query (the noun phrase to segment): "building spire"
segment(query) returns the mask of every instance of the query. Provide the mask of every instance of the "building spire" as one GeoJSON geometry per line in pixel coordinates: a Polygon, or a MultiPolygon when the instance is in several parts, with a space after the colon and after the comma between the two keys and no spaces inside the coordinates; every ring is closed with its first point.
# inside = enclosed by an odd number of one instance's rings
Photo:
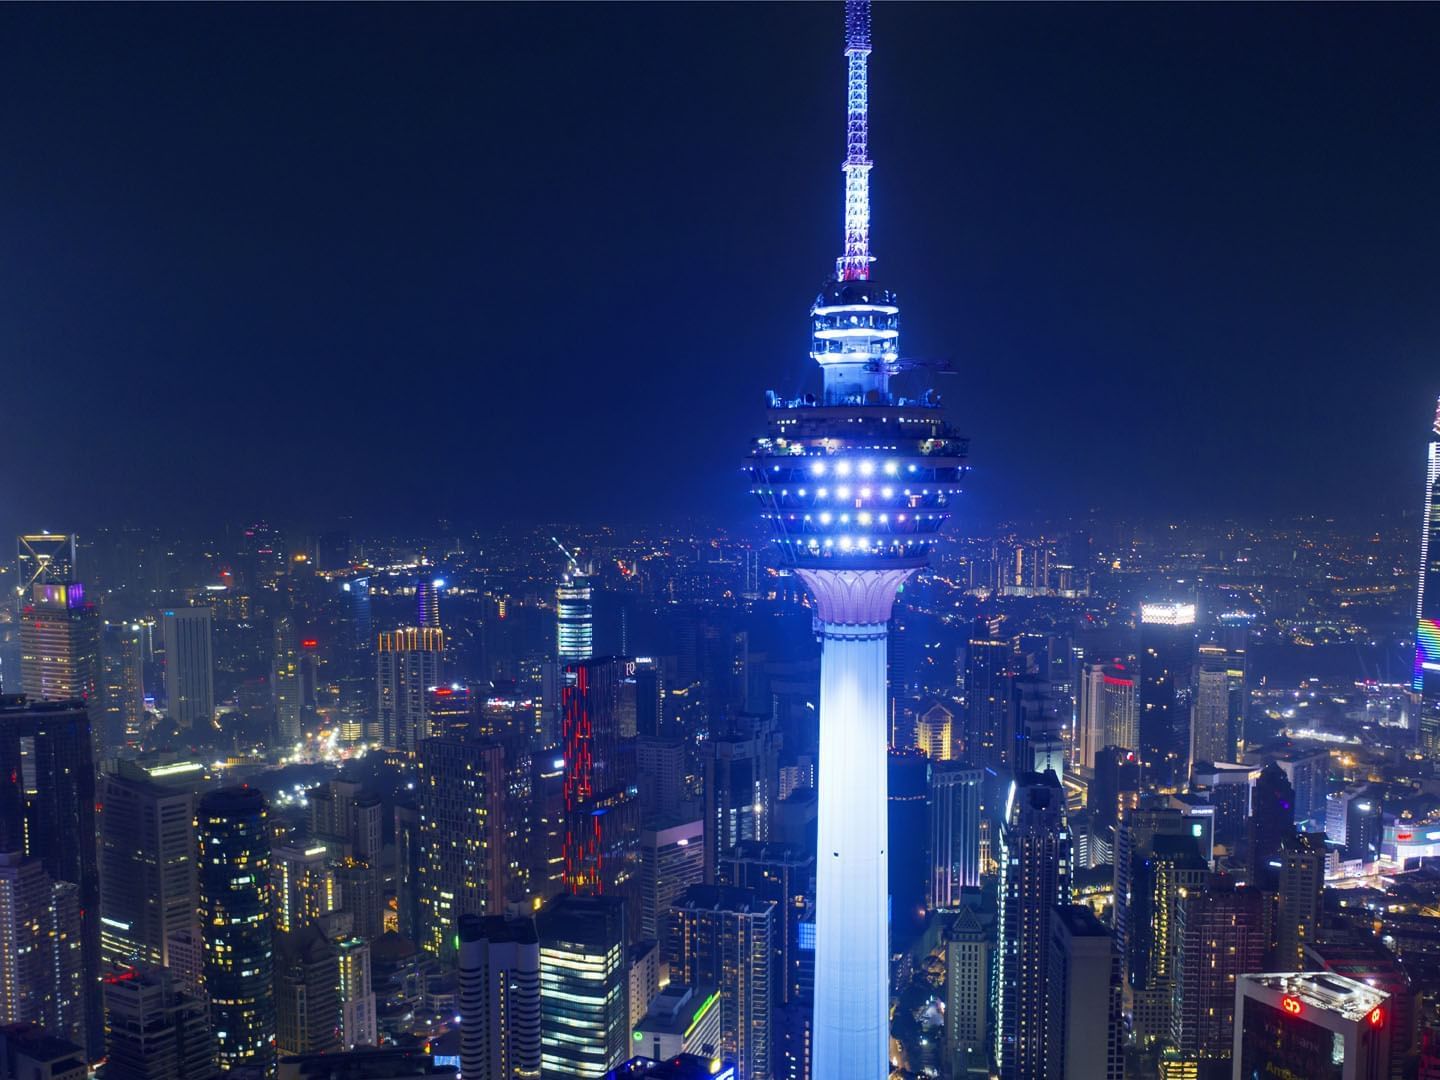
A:
{"type": "Polygon", "coordinates": [[[837,262],[837,279],[844,281],[868,279],[871,257],[869,242],[869,174],[872,164],[868,157],[868,59],[871,49],[871,0],[845,0],[845,54],[848,59],[847,102],[847,154],[843,168],[845,176],[845,235],[844,252],[837,262]]]}

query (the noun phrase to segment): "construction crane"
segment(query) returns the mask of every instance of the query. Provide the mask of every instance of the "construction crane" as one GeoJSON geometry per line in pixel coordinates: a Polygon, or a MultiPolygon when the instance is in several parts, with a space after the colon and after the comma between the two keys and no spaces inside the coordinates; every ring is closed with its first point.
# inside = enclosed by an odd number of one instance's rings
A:
{"type": "Polygon", "coordinates": [[[556,537],[552,536],[551,540],[565,557],[567,561],[567,566],[564,572],[566,576],[581,576],[585,574],[574,554],[561,543],[556,537]]]}

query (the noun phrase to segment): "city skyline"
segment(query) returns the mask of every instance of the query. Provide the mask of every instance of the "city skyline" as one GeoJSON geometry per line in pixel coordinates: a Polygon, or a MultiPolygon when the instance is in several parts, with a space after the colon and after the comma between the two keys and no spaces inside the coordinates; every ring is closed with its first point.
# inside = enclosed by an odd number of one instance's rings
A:
{"type": "MultiPolygon", "coordinates": [[[[645,471],[630,500],[634,517],[672,519],[692,506],[691,484],[721,491],[734,464],[725,433],[752,425],[777,362],[801,390],[795,299],[821,283],[839,196],[832,174],[837,107],[823,77],[839,33],[805,8],[645,8],[349,10],[104,9],[80,19],[46,7],[5,11],[4,40],[28,43],[6,67],[14,108],[0,120],[17,157],[0,202],[12,252],[0,289],[13,306],[0,345],[22,370],[67,372],[67,404],[100,420],[63,447],[44,439],[40,412],[0,402],[1,500],[11,533],[83,505],[101,519],[215,520],[234,502],[272,517],[369,514],[366,485],[398,476],[382,447],[421,429],[438,467],[396,491],[395,517],[445,505],[462,520],[482,521],[470,498],[509,518],[543,516],[545,491],[561,476],[581,479],[572,507],[581,520],[606,517],[605,479],[645,471]],[[713,281],[746,283],[746,317],[694,333],[696,303],[713,281]],[[192,496],[183,503],[120,497],[126,480],[152,460],[192,496]],[[573,402],[561,438],[536,435],[559,385],[573,402]],[[589,44],[602,34],[613,49],[599,78],[589,44]],[[345,455],[367,462],[353,478],[326,472],[345,455]],[[712,371],[700,409],[676,409],[712,371]],[[494,468],[516,440],[529,450],[518,464],[494,468]],[[598,439],[609,453],[588,461],[572,447],[598,439]],[[420,429],[404,420],[429,410],[445,420],[420,429]],[[644,425],[646,441],[610,437],[644,425]]],[[[1425,7],[1331,8],[999,9],[882,4],[877,19],[905,64],[876,77],[877,144],[892,173],[877,175],[874,208],[916,356],[954,366],[938,383],[954,422],[975,439],[972,518],[1093,507],[1159,512],[1413,511],[1415,465],[1406,440],[1440,387],[1426,372],[1429,297],[1440,283],[1424,207],[1440,170],[1426,80],[1435,13],[1425,7]],[[1337,426],[1349,440],[1322,476],[1308,464],[1337,426]]],[[[739,497],[714,512],[736,522],[746,511],[739,497]]]]}

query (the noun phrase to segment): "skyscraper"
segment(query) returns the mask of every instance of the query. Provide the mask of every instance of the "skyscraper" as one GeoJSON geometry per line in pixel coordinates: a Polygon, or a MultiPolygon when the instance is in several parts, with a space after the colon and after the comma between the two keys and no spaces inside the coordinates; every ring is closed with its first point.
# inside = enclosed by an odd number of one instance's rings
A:
{"type": "Polygon", "coordinates": [[[962,889],[979,887],[980,881],[979,843],[984,770],[959,762],[932,763],[930,774],[930,834],[931,874],[929,901],[932,908],[950,909],[960,906],[962,889]]]}
{"type": "Polygon", "coordinates": [[[1260,773],[1253,785],[1251,793],[1251,812],[1248,824],[1249,869],[1248,881],[1252,884],[1273,892],[1277,889],[1280,866],[1280,853],[1283,843],[1294,835],[1294,792],[1283,770],[1272,761],[1260,773]]]}
{"type": "Polygon", "coordinates": [[[1379,1080],[1388,1073],[1391,1014],[1389,994],[1360,982],[1331,972],[1294,974],[1244,974],[1238,979],[1233,1057],[1235,1077],[1314,1077],[1327,1075],[1338,1080],[1379,1080]]]}
{"type": "Polygon", "coordinates": [[[594,654],[592,585],[589,576],[582,572],[578,564],[571,559],[556,590],[556,616],[557,620],[556,657],[561,667],[590,659],[594,654]]]}
{"type": "Polygon", "coordinates": [[[963,679],[965,729],[963,757],[972,763],[984,767],[997,768],[1008,763],[1010,747],[1005,735],[1008,700],[1008,681],[1014,662],[1013,643],[1000,637],[1000,619],[978,619],[967,643],[963,679]]]}
{"type": "Polygon", "coordinates": [[[76,579],[76,537],[72,534],[43,532],[17,536],[15,598],[21,602],[31,595],[34,584],[70,582],[76,579]]]}
{"type": "Polygon", "coordinates": [[[1092,770],[1096,768],[1096,755],[1103,747],[1112,746],[1134,751],[1138,749],[1135,682],[1134,674],[1119,663],[1089,662],[1083,668],[1074,746],[1074,758],[1077,764],[1092,770]]]}
{"type": "Polygon", "coordinates": [[[421,740],[417,754],[419,818],[418,900],[421,926],[418,944],[436,956],[454,958],[454,923],[461,914],[495,914],[504,907],[506,858],[503,813],[505,786],[504,756],[500,744],[485,740],[450,736],[421,740]]]}
{"type": "Polygon", "coordinates": [[[629,990],[625,959],[625,902],[617,897],[560,895],[547,902],[535,918],[540,953],[541,1071],[546,1080],[563,1077],[599,1078],[625,1058],[629,1044],[629,990]]]}
{"type": "Polygon", "coordinates": [[[85,1000],[77,924],[76,885],[54,881],[39,860],[16,851],[0,853],[0,1024],[35,1023],[54,1035],[83,1042],[85,1000]]]}
{"type": "MultiPolygon", "coordinates": [[[[103,1008],[97,976],[100,970],[99,895],[95,817],[95,782],[89,713],[81,702],[29,702],[22,696],[0,696],[0,777],[10,777],[10,783],[0,784],[0,853],[20,853],[38,859],[56,888],[50,902],[70,912],[59,919],[68,941],[78,944],[79,960],[72,967],[83,975],[73,993],[77,999],[74,1023],[65,1025],[94,1061],[103,1054],[103,1008]]],[[[70,965],[69,952],[60,967],[70,965]]]]}
{"type": "Polygon", "coordinates": [[[197,726],[208,727],[214,719],[214,667],[212,637],[212,610],[206,606],[165,610],[162,621],[165,656],[165,680],[168,714],[172,722],[184,730],[197,726]]]}
{"type": "Polygon", "coordinates": [[[370,944],[359,936],[349,936],[336,941],[339,977],[338,989],[341,1013],[341,1044],[344,1049],[373,1046],[378,1043],[376,1000],[373,990],[370,944]]]}
{"type": "Polygon", "coordinates": [[[669,914],[672,903],[690,887],[703,881],[705,856],[703,821],[695,820],[648,826],[642,830],[640,846],[641,860],[638,891],[641,910],[639,932],[642,939],[653,939],[660,943],[662,950],[667,946],[669,928],[669,914]]]}
{"type": "Polygon", "coordinates": [[[1047,1040],[1044,1075],[1053,1080],[1084,1077],[1088,1080],[1123,1080],[1124,1068],[1120,963],[1111,935],[1086,905],[1057,905],[1052,918],[1048,979],[1050,1031],[1047,1040]]]}
{"type": "Polygon", "coordinates": [[[1195,691],[1191,715],[1191,737],[1188,757],[1192,771],[1197,764],[1224,761],[1233,756],[1234,746],[1230,738],[1230,693],[1228,672],[1224,664],[1223,654],[1217,659],[1202,652],[1195,678],[1195,691]]]}
{"type": "Polygon", "coordinates": [[[169,935],[194,928],[197,903],[194,820],[195,798],[189,790],[161,786],[131,762],[120,761],[118,773],[104,775],[100,781],[100,902],[102,958],[109,964],[135,960],[154,965],[169,965],[169,935]]]}
{"type": "Polygon", "coordinates": [[[1011,785],[1001,826],[999,863],[998,1008],[995,1026],[995,1057],[1006,1080],[1034,1080],[1045,1077],[1046,1040],[1052,1033],[1047,1021],[1052,924],[1057,906],[1070,904],[1070,843],[1065,816],[1065,795],[1054,774],[1021,774],[1011,785]]]}
{"type": "Polygon", "coordinates": [[[964,473],[965,442],[948,425],[931,391],[914,401],[892,392],[889,380],[901,367],[898,345],[899,310],[893,294],[871,281],[867,80],[871,44],[869,0],[847,0],[845,53],[848,67],[845,246],[834,276],[811,308],[812,356],[823,372],[823,393],[787,400],[769,395],[769,431],[754,443],[747,471],[784,560],[804,583],[813,598],[822,648],[820,709],[819,828],[814,1072],[823,1077],[877,1077],[888,1072],[888,979],[886,767],[887,625],[898,589],[925,562],[964,473]]]}
{"type": "Polygon", "coordinates": [[[1189,891],[1176,907],[1175,948],[1169,1042],[1186,1057],[1222,1058],[1230,1055],[1233,1036],[1237,979],[1242,975],[1263,969],[1269,942],[1266,930],[1268,898],[1255,888],[1235,888],[1219,881],[1207,888],[1189,891]]]}
{"type": "Polygon", "coordinates": [[[540,948],[533,920],[462,915],[458,921],[462,1076],[482,1080],[533,1080],[541,1074],[540,948]]]}
{"type": "Polygon", "coordinates": [[[1141,645],[1138,730],[1143,772],[1147,787],[1166,787],[1180,782],[1189,746],[1189,711],[1195,650],[1195,605],[1191,603],[1143,603],[1140,614],[1140,641],[1141,645]]]}
{"type": "Polygon", "coordinates": [[[274,938],[275,1006],[275,1042],[277,1055],[331,1053],[341,1049],[342,1016],[339,997],[339,966],[337,949],[318,925],[311,923],[293,931],[277,933],[274,938]]]}
{"type": "Polygon", "coordinates": [[[133,624],[105,625],[101,639],[101,674],[99,690],[104,705],[104,733],[107,740],[114,740],[114,744],[139,749],[145,719],[142,646],[139,625],[133,624]]]}
{"type": "Polygon", "coordinates": [[[771,1080],[772,1014],[775,968],[771,951],[777,910],[773,901],[763,900],[751,890],[727,886],[697,885],[688,890],[672,907],[671,953],[670,958],[672,977],[688,985],[715,985],[721,992],[721,1047],[736,1062],[738,1075],[756,1080],[771,1080]]]}
{"type": "Polygon", "coordinates": [[[204,951],[204,975],[220,1067],[224,1072],[242,1065],[272,1071],[275,1059],[276,1020],[273,984],[272,917],[270,895],[268,808],[262,792],[248,787],[228,787],[209,792],[201,798],[197,812],[199,868],[199,912],[204,951]]]}
{"type": "Polygon", "coordinates": [[[1323,833],[1298,833],[1281,841],[1278,904],[1276,915],[1276,957],[1273,969],[1279,971],[1299,971],[1305,968],[1305,948],[1318,942],[1323,920],[1323,898],[1326,852],[1323,833]]]}
{"type": "Polygon", "coordinates": [[[1417,735],[1420,748],[1428,755],[1440,754],[1440,588],[1432,588],[1427,598],[1427,582],[1433,572],[1440,575],[1440,401],[1437,401],[1436,413],[1428,446],[1417,590],[1415,650],[1412,689],[1417,697],[1419,708],[1417,735]]]}
{"type": "Polygon", "coordinates": [[[946,984],[945,1022],[946,1050],[952,1076],[963,1077],[972,1075],[988,1077],[991,1042],[991,980],[992,954],[995,947],[993,925],[983,925],[972,908],[961,907],[945,932],[946,984]]]}
{"type": "Polygon", "coordinates": [[[107,1021],[107,1061],[104,1075],[115,1080],[208,1080],[216,1074],[215,1045],[205,1002],[187,995],[174,985],[169,968],[145,965],[105,977],[103,990],[107,1021]]]}
{"type": "Polygon", "coordinates": [[[1194,835],[1154,835],[1146,851],[1131,853],[1131,874],[1128,910],[1129,920],[1124,961],[1132,1019],[1132,1032],[1145,1044],[1170,1037],[1178,905],[1184,896],[1205,886],[1209,871],[1194,835]]]}
{"type": "Polygon", "coordinates": [[[705,819],[706,881],[714,881],[719,861],[741,840],[768,840],[777,797],[780,739],[776,722],[770,717],[743,713],[717,725],[701,748],[705,781],[705,819]]]}
{"type": "Polygon", "coordinates": [[[83,586],[75,582],[34,584],[21,621],[21,680],[23,692],[34,701],[84,700],[93,708],[92,721],[98,723],[101,713],[97,687],[100,671],[100,623],[97,608],[87,601],[83,586]]]}
{"type": "Polygon", "coordinates": [[[275,618],[273,625],[272,697],[276,716],[276,735],[280,748],[288,750],[301,741],[302,733],[301,715],[302,705],[299,642],[294,620],[289,614],[281,614],[275,618]]]}
{"type": "Polygon", "coordinates": [[[431,735],[426,693],[429,688],[440,684],[444,642],[442,629],[409,627],[378,634],[376,661],[377,709],[383,745],[392,749],[414,751],[419,741],[431,735]]]}

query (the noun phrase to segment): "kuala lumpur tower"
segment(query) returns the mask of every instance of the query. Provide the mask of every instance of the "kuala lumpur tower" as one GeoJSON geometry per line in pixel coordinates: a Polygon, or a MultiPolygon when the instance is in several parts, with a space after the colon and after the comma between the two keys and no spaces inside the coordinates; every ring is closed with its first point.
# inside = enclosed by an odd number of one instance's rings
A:
{"type": "Polygon", "coordinates": [[[898,309],[894,295],[871,280],[867,82],[871,16],[869,0],[846,0],[845,44],[848,72],[844,251],[812,309],[812,357],[822,368],[823,393],[786,401],[769,394],[768,434],[755,440],[746,468],[784,561],[804,581],[814,600],[817,634],[822,642],[813,1076],[827,1080],[883,1080],[888,1076],[889,993],[887,895],[887,625],[896,595],[907,579],[925,564],[964,475],[966,443],[945,422],[933,392],[911,400],[891,392],[890,380],[902,367],[898,349],[898,309]]]}

